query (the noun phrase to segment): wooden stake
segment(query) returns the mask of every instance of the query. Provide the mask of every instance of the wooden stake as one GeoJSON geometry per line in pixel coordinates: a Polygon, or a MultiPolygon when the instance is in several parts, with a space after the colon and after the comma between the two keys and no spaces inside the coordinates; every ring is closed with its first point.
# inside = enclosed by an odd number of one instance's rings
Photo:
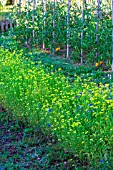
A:
{"type": "Polygon", "coordinates": [[[95,44],[96,42],[96,60],[98,57],[98,49],[99,37],[98,33],[99,29],[99,19],[101,19],[102,18],[100,10],[100,0],[97,0],[97,17],[96,30],[97,34],[96,32],[96,39],[95,44]]]}
{"type": "Polygon", "coordinates": [[[70,54],[69,47],[69,43],[70,33],[70,29],[69,31],[70,27],[69,25],[70,21],[70,10],[71,4],[71,0],[68,0],[67,2],[68,6],[67,15],[67,58],[69,58],[69,52],[70,54]]]}
{"type": "MultiPolygon", "coordinates": [[[[44,31],[45,33],[46,20],[46,15],[45,17],[46,13],[46,0],[44,0],[42,1],[43,5],[43,9],[44,21],[43,28],[44,26],[44,31]]],[[[45,43],[43,39],[43,51],[45,48],[45,43]]]]}
{"type": "Polygon", "coordinates": [[[57,0],[54,0],[53,4],[54,2],[53,15],[53,30],[52,34],[53,38],[53,42],[52,55],[56,54],[55,53],[55,47],[54,49],[55,45],[55,18],[56,10],[56,6],[57,0]]]}
{"type": "Polygon", "coordinates": [[[21,13],[21,0],[19,0],[18,5],[19,6],[18,11],[18,15],[22,14],[21,13]]]}
{"type": "MultiPolygon", "coordinates": [[[[27,0],[27,22],[26,29],[28,29],[29,25],[28,14],[29,16],[29,8],[30,0],[27,0]]],[[[25,44],[28,48],[28,36],[26,34],[26,40],[25,44]]]]}
{"type": "Polygon", "coordinates": [[[113,71],[113,0],[112,1],[112,73],[113,71]]]}
{"type": "Polygon", "coordinates": [[[81,39],[81,65],[83,62],[83,47],[82,47],[84,35],[84,14],[85,16],[84,12],[85,8],[86,0],[83,0],[82,5],[82,26],[81,39]]]}
{"type": "Polygon", "coordinates": [[[34,24],[34,13],[36,5],[36,0],[33,0],[33,15],[32,16],[33,28],[32,35],[34,40],[35,35],[34,24]]]}

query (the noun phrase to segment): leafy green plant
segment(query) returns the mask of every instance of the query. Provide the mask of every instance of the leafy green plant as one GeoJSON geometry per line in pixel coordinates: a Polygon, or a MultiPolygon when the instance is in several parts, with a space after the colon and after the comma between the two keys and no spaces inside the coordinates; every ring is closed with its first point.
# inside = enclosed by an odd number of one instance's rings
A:
{"type": "MultiPolygon", "coordinates": [[[[56,3],[55,10],[55,15],[53,15],[54,3],[50,2],[46,2],[46,11],[44,14],[43,4],[38,4],[35,10],[32,10],[32,3],[29,4],[29,11],[26,5],[24,10],[18,16],[18,9],[13,14],[12,18],[16,19],[17,25],[13,31],[13,35],[17,37],[17,41],[20,45],[25,46],[29,48],[42,48],[44,42],[45,48],[51,53],[54,47],[55,50],[59,48],[59,52],[55,51],[58,55],[66,56],[67,31],[67,23],[66,19],[67,13],[67,4],[62,2],[56,3]],[[53,30],[53,21],[55,21],[55,26],[53,30]],[[53,31],[54,33],[54,44],[53,41],[53,31]],[[34,21],[33,23],[32,16],[34,16],[34,21]],[[34,38],[32,33],[34,29],[34,38]]],[[[83,51],[83,62],[88,63],[92,63],[96,62],[97,58],[96,59],[97,45],[95,40],[97,33],[99,41],[98,46],[98,60],[100,61],[104,60],[106,62],[111,61],[111,40],[110,36],[111,32],[111,11],[107,14],[104,13],[105,9],[105,5],[102,4],[101,7],[102,19],[98,19],[95,13],[96,9],[97,11],[97,6],[91,6],[91,4],[87,4],[84,10],[84,23],[82,23],[81,18],[81,10],[75,2],[70,10],[70,15],[69,30],[70,34],[69,38],[70,48],[70,57],[76,61],[76,62],[80,62],[80,58],[81,48],[83,51]],[[99,25],[98,33],[97,32],[96,28],[97,20],[99,25]],[[84,34],[83,39],[81,45],[81,35],[82,31],[84,34]]]]}

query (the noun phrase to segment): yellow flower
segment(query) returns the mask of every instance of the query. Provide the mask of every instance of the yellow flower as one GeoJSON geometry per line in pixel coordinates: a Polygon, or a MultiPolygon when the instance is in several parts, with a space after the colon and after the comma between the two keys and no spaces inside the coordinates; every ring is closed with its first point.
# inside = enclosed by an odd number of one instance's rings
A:
{"type": "Polygon", "coordinates": [[[59,51],[60,51],[60,47],[58,47],[57,49],[56,47],[56,52],[59,51]]]}
{"type": "Polygon", "coordinates": [[[95,63],[95,66],[98,67],[99,65],[99,63],[95,63]]]}
{"type": "Polygon", "coordinates": [[[16,39],[17,37],[18,36],[14,36],[13,39],[16,39]]]}
{"type": "Polygon", "coordinates": [[[82,123],[79,122],[75,122],[70,126],[74,127],[78,126],[82,123]]]}
{"type": "Polygon", "coordinates": [[[109,84],[105,84],[105,87],[109,87],[109,84]]]}
{"type": "Polygon", "coordinates": [[[63,69],[59,68],[58,71],[61,71],[63,69]]]}
{"type": "Polygon", "coordinates": [[[19,79],[22,79],[22,76],[19,76],[19,79]]]}

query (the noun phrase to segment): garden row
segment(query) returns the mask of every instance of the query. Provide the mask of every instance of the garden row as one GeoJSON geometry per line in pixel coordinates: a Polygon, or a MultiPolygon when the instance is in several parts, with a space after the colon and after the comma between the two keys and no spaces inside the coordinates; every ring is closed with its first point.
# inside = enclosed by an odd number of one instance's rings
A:
{"type": "Polygon", "coordinates": [[[19,55],[15,52],[11,53],[6,50],[0,49],[0,101],[4,106],[7,109],[12,112],[13,116],[19,119],[26,120],[33,126],[40,126],[46,134],[52,133],[52,135],[56,136],[62,147],[72,152],[82,159],[86,159],[90,166],[95,168],[98,167],[113,168],[113,149],[113,131],[112,127],[113,121],[113,85],[99,83],[99,87],[89,79],[89,82],[83,82],[81,78],[74,74],[75,80],[71,85],[68,80],[61,72],[61,68],[59,68],[57,72],[53,72],[53,66],[51,66],[51,72],[47,74],[47,69],[40,61],[37,65],[37,67],[34,66],[34,62],[23,60],[23,55],[20,51],[19,55]]]}
{"type": "Polygon", "coordinates": [[[97,10],[98,12],[97,6],[93,6],[89,4],[84,5],[83,14],[81,9],[79,8],[75,2],[69,9],[69,18],[68,17],[67,8],[67,4],[64,2],[58,2],[55,4],[49,0],[46,4],[41,3],[33,8],[33,3],[28,3],[24,10],[18,15],[18,10],[16,10],[16,14],[14,11],[12,18],[17,20],[17,27],[13,31],[12,35],[14,34],[15,38],[20,44],[24,46],[25,44],[30,48],[34,47],[37,48],[42,48],[52,53],[54,52],[58,54],[60,52],[62,56],[66,56],[67,51],[66,50],[68,44],[70,51],[70,57],[76,61],[80,62],[82,56],[83,62],[92,63],[96,61],[106,60],[111,62],[111,48],[112,40],[111,36],[112,32],[111,33],[112,21],[111,14],[112,12],[110,8],[105,14],[106,8],[105,4],[101,4],[101,9],[100,13],[103,17],[97,16],[97,10]],[[82,20],[82,14],[84,17],[82,20]],[[80,53],[82,49],[82,54],[80,53]],[[98,52],[98,57],[97,55],[98,52]]]}

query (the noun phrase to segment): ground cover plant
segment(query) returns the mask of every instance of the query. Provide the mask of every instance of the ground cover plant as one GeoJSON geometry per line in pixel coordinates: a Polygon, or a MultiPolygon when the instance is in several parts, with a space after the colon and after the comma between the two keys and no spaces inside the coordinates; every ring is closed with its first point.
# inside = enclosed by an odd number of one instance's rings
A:
{"type": "Polygon", "coordinates": [[[33,127],[40,126],[44,134],[51,134],[56,137],[59,142],[59,145],[64,148],[64,150],[70,151],[80,159],[84,159],[87,163],[89,167],[98,168],[112,168],[113,166],[112,162],[113,154],[113,149],[112,151],[113,143],[112,144],[113,136],[112,126],[113,122],[113,117],[112,113],[113,109],[113,83],[103,85],[101,82],[98,87],[96,83],[90,81],[88,82],[83,82],[81,78],[74,74],[75,80],[71,85],[68,80],[61,72],[61,68],[59,68],[57,72],[46,73],[44,69],[44,65],[39,62],[36,68],[34,65],[34,62],[28,61],[23,60],[22,53],[16,54],[16,52],[11,53],[6,50],[0,49],[0,92],[0,100],[4,107],[8,109],[16,119],[23,120],[27,120],[33,127]]]}

